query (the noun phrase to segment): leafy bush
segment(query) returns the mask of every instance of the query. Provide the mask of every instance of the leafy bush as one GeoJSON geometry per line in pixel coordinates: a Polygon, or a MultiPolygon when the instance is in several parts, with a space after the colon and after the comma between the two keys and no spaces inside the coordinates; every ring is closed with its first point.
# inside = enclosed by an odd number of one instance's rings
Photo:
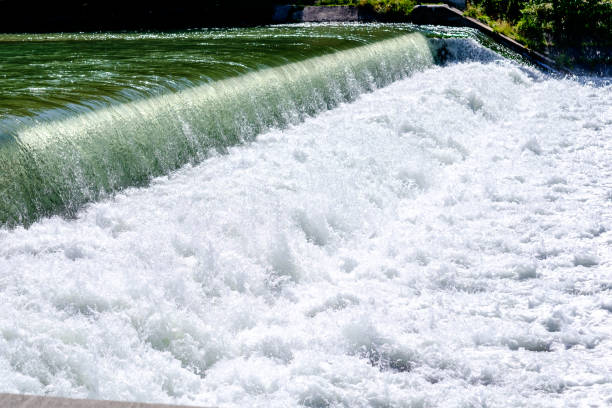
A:
{"type": "Polygon", "coordinates": [[[471,0],[465,14],[475,17],[492,25],[505,21],[514,26],[519,39],[536,48],[546,44],[551,40],[556,43],[569,45],[574,44],[579,45],[584,42],[588,42],[603,45],[609,45],[612,40],[612,0],[471,0]]]}
{"type": "Polygon", "coordinates": [[[538,48],[546,43],[545,34],[552,34],[552,28],[553,8],[551,2],[539,1],[531,1],[526,3],[525,7],[521,11],[521,17],[517,24],[517,32],[524,38],[526,43],[531,47],[538,48]]]}

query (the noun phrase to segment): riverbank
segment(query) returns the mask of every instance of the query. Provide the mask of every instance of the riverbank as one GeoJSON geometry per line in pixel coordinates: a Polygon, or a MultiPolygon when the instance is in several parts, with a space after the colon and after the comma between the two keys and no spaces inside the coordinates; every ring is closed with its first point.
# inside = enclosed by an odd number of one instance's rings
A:
{"type": "Polygon", "coordinates": [[[595,73],[608,76],[612,74],[612,0],[586,0],[577,2],[568,0],[551,1],[547,0],[517,0],[509,2],[502,2],[491,0],[470,0],[464,14],[488,25],[496,32],[501,33],[524,45],[553,59],[557,65],[579,72],[595,73]]]}
{"type": "Polygon", "coordinates": [[[592,30],[584,20],[584,5],[558,12],[559,6],[547,5],[548,15],[540,10],[531,10],[522,1],[491,5],[486,0],[466,1],[457,0],[442,2],[447,4],[426,4],[430,2],[394,1],[319,0],[307,2],[314,5],[288,5],[276,6],[273,18],[273,23],[350,21],[371,22],[408,22],[419,24],[462,26],[476,29],[529,59],[541,67],[566,73],[612,75],[612,34],[606,37],[606,30],[610,31],[610,23],[605,19],[612,20],[612,2],[603,1],[599,11],[589,11],[594,22],[590,22],[592,30]]]}
{"type": "Polygon", "coordinates": [[[532,50],[503,34],[497,32],[487,25],[478,20],[464,16],[462,11],[446,4],[425,4],[416,6],[407,14],[400,16],[396,15],[390,16],[384,13],[377,13],[369,7],[339,6],[330,7],[326,6],[305,6],[305,7],[290,5],[276,6],[273,18],[273,23],[297,23],[312,22],[316,23],[329,22],[371,22],[375,21],[384,22],[409,22],[421,25],[441,25],[473,28],[488,36],[526,58],[544,70],[565,73],[570,73],[571,71],[545,55],[532,50]]]}

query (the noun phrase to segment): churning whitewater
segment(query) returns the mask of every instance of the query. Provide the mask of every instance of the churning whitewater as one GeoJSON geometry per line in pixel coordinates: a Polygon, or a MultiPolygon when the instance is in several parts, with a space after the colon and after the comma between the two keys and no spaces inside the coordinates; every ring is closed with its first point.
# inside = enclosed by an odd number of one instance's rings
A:
{"type": "Polygon", "coordinates": [[[503,407],[610,406],[612,399],[612,87],[583,81],[552,78],[511,61],[500,59],[434,66],[283,129],[272,129],[248,142],[154,180],[150,187],[125,189],[113,198],[87,205],[72,221],[54,215],[24,228],[0,229],[0,391],[5,392],[232,407],[503,407]]]}

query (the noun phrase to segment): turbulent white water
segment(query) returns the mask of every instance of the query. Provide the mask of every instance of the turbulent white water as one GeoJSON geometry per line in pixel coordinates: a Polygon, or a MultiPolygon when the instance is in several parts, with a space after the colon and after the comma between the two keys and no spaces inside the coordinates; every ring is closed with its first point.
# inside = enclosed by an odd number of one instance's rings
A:
{"type": "Polygon", "coordinates": [[[155,181],[149,188],[127,190],[113,200],[89,205],[76,220],[46,219],[27,229],[0,230],[0,391],[7,392],[224,406],[469,407],[547,406],[607,406],[612,398],[612,88],[545,77],[507,62],[465,63],[429,69],[287,129],[268,132],[255,141],[155,181]]]}

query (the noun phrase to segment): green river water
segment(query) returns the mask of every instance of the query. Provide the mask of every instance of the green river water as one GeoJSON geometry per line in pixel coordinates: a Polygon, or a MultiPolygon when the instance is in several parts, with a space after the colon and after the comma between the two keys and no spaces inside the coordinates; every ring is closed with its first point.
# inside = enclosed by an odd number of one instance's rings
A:
{"type": "Polygon", "coordinates": [[[115,102],[124,102],[153,95],[176,91],[189,87],[253,71],[285,64],[386,39],[413,31],[409,26],[354,25],[350,26],[290,26],[190,31],[161,33],[26,34],[0,35],[0,96],[0,118],[39,116],[44,110],[60,109],[69,114],[115,102]]]}

